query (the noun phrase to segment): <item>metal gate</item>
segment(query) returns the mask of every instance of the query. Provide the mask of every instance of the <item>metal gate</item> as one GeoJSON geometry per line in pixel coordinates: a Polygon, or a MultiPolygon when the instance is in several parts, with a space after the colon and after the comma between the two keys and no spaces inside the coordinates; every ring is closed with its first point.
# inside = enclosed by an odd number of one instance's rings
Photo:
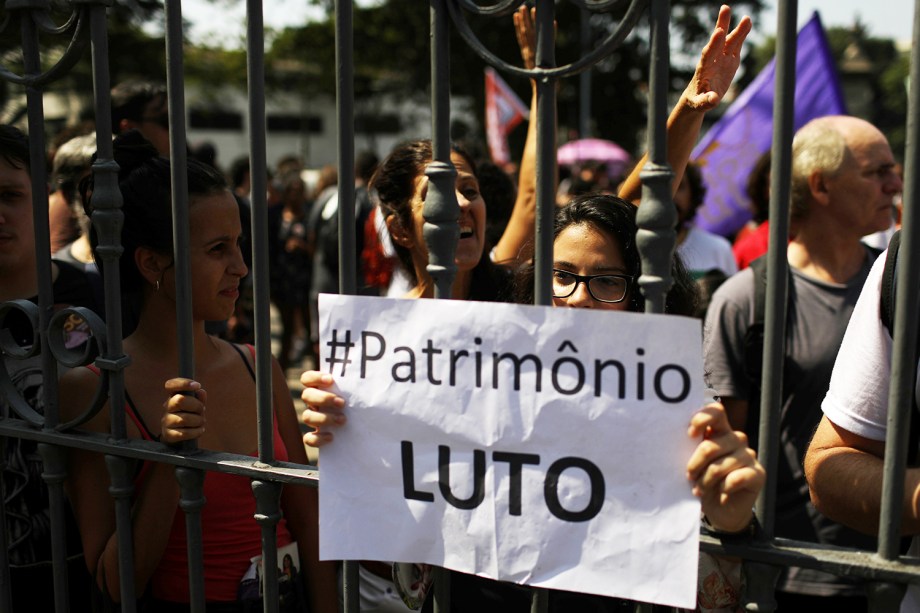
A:
{"type": "MultiPolygon", "coordinates": [[[[3,30],[20,30],[25,73],[17,75],[0,65],[1,78],[24,88],[27,96],[40,302],[13,301],[0,305],[0,322],[14,312],[28,316],[35,333],[33,345],[24,348],[0,338],[5,362],[41,355],[46,411],[37,415],[13,390],[6,367],[0,373],[0,384],[15,413],[0,419],[1,440],[26,439],[39,442],[52,513],[55,610],[70,611],[64,555],[64,491],[68,447],[105,453],[117,515],[120,568],[132,568],[132,461],[141,460],[174,464],[189,532],[190,584],[193,611],[205,611],[200,515],[204,471],[218,471],[251,478],[263,537],[267,585],[276,587],[277,554],[274,533],[280,515],[279,492],[285,484],[319,485],[317,469],[276,461],[272,441],[272,426],[266,198],[264,31],[261,0],[247,0],[248,88],[253,207],[252,225],[259,447],[259,458],[200,450],[190,445],[174,451],[158,443],[127,439],[124,414],[114,410],[110,436],[80,432],[76,423],[61,423],[56,383],[59,365],[73,367],[94,361],[102,372],[102,391],[85,417],[98,410],[108,397],[113,407],[125,404],[123,371],[130,361],[122,349],[118,269],[121,217],[116,165],[112,157],[107,36],[106,0],[70,0],[71,19],[59,27],[48,18],[49,0],[5,0],[3,30]],[[44,88],[69,71],[87,43],[92,49],[97,145],[93,221],[102,239],[96,256],[105,270],[105,323],[87,311],[67,310],[53,315],[44,144],[44,88]],[[75,311],[92,326],[92,341],[76,354],[60,342],[63,319],[75,311]],[[72,36],[71,45],[52,67],[44,70],[38,36],[49,33],[72,36]]],[[[537,0],[537,68],[530,71],[505,63],[480,44],[466,16],[506,17],[522,4],[522,0],[432,0],[418,3],[418,10],[430,11],[434,163],[427,170],[431,185],[425,205],[425,219],[437,232],[456,219],[449,137],[448,32],[455,27],[467,45],[488,63],[505,72],[535,79],[538,87],[536,303],[549,305],[554,190],[556,83],[591,66],[614,50],[648,10],[652,46],[648,122],[649,164],[643,169],[643,199],[639,219],[643,275],[640,280],[649,312],[662,312],[670,277],[669,257],[674,239],[670,186],[672,175],[666,161],[666,103],[669,63],[669,0],[570,0],[586,11],[603,12],[627,9],[618,27],[596,48],[572,64],[556,66],[553,45],[554,0],[537,0]]],[[[898,546],[906,439],[890,433],[888,445],[902,452],[886,456],[884,506],[879,551],[876,555],[774,538],[775,467],[777,462],[779,385],[763,385],[761,436],[761,459],[768,470],[768,483],[756,509],[764,532],[754,540],[725,541],[703,536],[703,550],[744,557],[749,610],[773,610],[772,593],[780,567],[794,565],[868,579],[873,610],[896,611],[905,582],[920,583],[917,561],[899,557],[898,546]]],[[[790,176],[797,2],[779,1],[778,48],[771,194],[771,245],[786,243],[790,176]]],[[[187,228],[185,96],[183,89],[182,9],[180,0],[166,0],[167,77],[175,228],[187,228]]],[[[342,202],[354,201],[353,7],[351,0],[335,2],[339,183],[342,202]]],[[[917,167],[918,108],[911,94],[908,126],[903,259],[899,311],[915,306],[920,279],[920,250],[913,247],[916,201],[912,171],[917,167]]],[[[764,378],[775,384],[781,375],[786,266],[785,249],[771,249],[769,259],[764,378]]],[[[909,416],[914,369],[910,359],[917,318],[898,317],[891,405],[899,407],[888,432],[902,431],[909,416]]],[[[356,293],[354,237],[354,208],[339,207],[340,283],[343,293],[356,293]]],[[[189,267],[184,259],[188,237],[180,231],[175,238],[180,335],[191,326],[189,267]]],[[[452,280],[454,243],[431,240],[429,270],[437,285],[436,296],[448,296],[452,280]]],[[[5,547],[0,549],[0,611],[11,610],[9,563],[5,547]]],[[[357,611],[357,562],[348,562],[346,568],[346,611],[357,611]]],[[[135,589],[131,572],[121,572],[123,609],[133,612],[135,589]]],[[[181,348],[179,376],[194,377],[191,342],[181,348]]],[[[447,611],[446,573],[437,584],[435,608],[447,611]]],[[[920,83],[920,59],[915,45],[911,62],[911,84],[920,83]]],[[[534,589],[534,611],[546,610],[546,592],[534,589]]],[[[277,594],[268,593],[265,611],[277,609],[277,594]]]]}

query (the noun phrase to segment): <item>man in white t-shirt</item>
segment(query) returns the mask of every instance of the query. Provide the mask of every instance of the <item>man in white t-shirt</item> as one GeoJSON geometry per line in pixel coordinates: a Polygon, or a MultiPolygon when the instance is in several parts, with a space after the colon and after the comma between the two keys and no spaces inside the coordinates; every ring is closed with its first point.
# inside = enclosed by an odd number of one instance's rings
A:
{"type": "MultiPolygon", "coordinates": [[[[824,415],[811,442],[805,460],[805,471],[814,505],[824,514],[843,524],[869,534],[878,533],[888,406],[888,392],[891,369],[892,338],[880,317],[881,281],[886,257],[882,254],[873,266],[850,320],[833,369],[829,390],[821,405],[824,415]]],[[[903,534],[920,534],[920,511],[917,501],[920,496],[920,468],[908,468],[905,481],[902,529],[903,534]]],[[[901,611],[920,611],[920,588],[911,584],[902,603],[901,611]]],[[[920,553],[916,536],[911,546],[911,555],[920,553]]]]}
{"type": "MultiPolygon", "coordinates": [[[[794,234],[786,249],[790,269],[780,414],[780,458],[776,468],[776,535],[782,538],[875,550],[875,540],[828,519],[812,507],[802,464],[811,436],[821,417],[818,407],[829,385],[833,365],[848,323],[876,255],[859,241],[862,236],[887,226],[892,199],[903,186],[894,169],[894,158],[885,136],[872,125],[859,118],[836,116],[812,120],[798,131],[793,142],[790,226],[794,234]]],[[[756,448],[760,412],[761,370],[748,336],[752,326],[756,292],[754,271],[747,268],[722,284],[714,294],[704,328],[704,355],[711,386],[719,392],[734,427],[747,430],[756,448]]],[[[865,610],[866,598],[861,584],[813,569],[788,568],[779,582],[777,596],[779,610],[865,610]]]]}

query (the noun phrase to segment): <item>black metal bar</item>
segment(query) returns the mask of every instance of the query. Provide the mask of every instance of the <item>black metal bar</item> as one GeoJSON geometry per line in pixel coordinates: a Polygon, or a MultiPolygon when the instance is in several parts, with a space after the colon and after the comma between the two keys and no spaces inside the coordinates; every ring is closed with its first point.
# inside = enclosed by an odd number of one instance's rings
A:
{"type": "Polygon", "coordinates": [[[67,476],[67,455],[66,448],[54,445],[39,444],[39,450],[43,463],[42,477],[48,489],[49,503],[51,518],[51,537],[55,611],[70,611],[70,602],[68,584],[69,579],[67,561],[67,542],[65,520],[65,505],[64,482],[67,476]]]}
{"type": "MultiPolygon", "coordinates": [[[[555,214],[556,120],[556,82],[554,78],[542,77],[537,80],[537,146],[536,173],[537,207],[535,223],[534,296],[535,304],[548,305],[552,303],[551,281],[553,256],[553,219],[555,214]]],[[[555,68],[554,23],[554,2],[541,0],[536,5],[536,32],[537,36],[536,67],[542,69],[555,68]]]]}
{"type": "MultiPolygon", "coordinates": [[[[914,353],[918,331],[916,308],[920,301],[920,256],[917,252],[917,221],[915,213],[919,205],[916,172],[920,165],[920,123],[916,115],[920,112],[917,89],[920,78],[920,51],[914,43],[911,51],[910,84],[906,131],[905,176],[901,240],[898,258],[897,285],[892,353],[892,363],[888,406],[897,410],[889,410],[883,473],[883,486],[879,530],[879,556],[891,560],[898,556],[901,530],[910,420],[918,418],[913,407],[913,394],[918,360],[914,353]]],[[[913,33],[915,43],[920,33],[920,1],[915,2],[913,33]]]]}
{"type": "MultiPolygon", "coordinates": [[[[770,383],[762,384],[760,406],[759,457],[767,472],[766,484],[757,500],[756,512],[763,528],[761,539],[768,542],[775,534],[776,473],[780,457],[779,434],[785,340],[788,271],[787,244],[792,155],[797,37],[796,28],[797,0],[781,0],[778,7],[777,28],[776,73],[775,81],[771,172],[769,248],[767,254],[767,283],[762,381],[770,383]]],[[[747,598],[765,611],[773,611],[777,607],[773,593],[781,570],[778,566],[746,565],[745,571],[748,584],[747,598]]]]}
{"type": "Polygon", "coordinates": [[[356,561],[345,561],[343,565],[343,573],[344,609],[345,613],[358,613],[360,609],[360,590],[359,563],[356,561]]]}
{"type": "Polygon", "coordinates": [[[767,471],[767,482],[757,502],[757,513],[763,528],[764,539],[772,538],[775,531],[775,518],[776,474],[780,450],[779,439],[780,406],[782,401],[782,370],[784,354],[788,269],[786,246],[788,239],[788,222],[794,114],[797,0],[781,0],[778,7],[777,41],[771,173],[770,210],[770,245],[767,254],[767,286],[765,320],[765,336],[762,378],[767,384],[762,385],[759,457],[767,471]]]}
{"type": "Polygon", "coordinates": [[[189,592],[190,606],[192,613],[206,613],[204,582],[203,549],[201,519],[201,510],[206,502],[203,490],[205,475],[205,471],[183,467],[177,467],[175,473],[180,489],[179,507],[185,513],[189,582],[189,592]]]}
{"type": "MultiPolygon", "coordinates": [[[[178,342],[178,376],[195,379],[195,363],[190,262],[188,258],[190,237],[186,134],[183,36],[181,0],[168,0],[165,4],[168,107],[170,119],[170,156],[176,308],[176,331],[178,342]]],[[[200,510],[204,503],[203,486],[205,477],[203,472],[186,469],[177,469],[176,476],[180,486],[179,506],[185,512],[189,574],[189,596],[192,613],[205,613],[205,598],[203,568],[203,541],[200,510]]],[[[197,449],[197,439],[183,442],[177,447],[187,452],[197,449]]]]}
{"type": "Polygon", "coordinates": [[[652,0],[650,7],[651,32],[650,87],[648,122],[648,161],[640,175],[642,182],[642,202],[637,214],[637,244],[641,258],[642,273],[638,282],[645,299],[645,310],[649,313],[664,313],[666,295],[672,283],[670,271],[676,237],[675,227],[676,211],[671,199],[671,186],[673,174],[667,162],[667,139],[666,128],[669,61],[669,48],[668,27],[670,2],[666,0],[652,0]]]}
{"type": "Polygon", "coordinates": [[[136,610],[136,590],[134,576],[134,562],[132,502],[134,493],[132,464],[122,457],[114,455],[106,455],[105,460],[111,481],[109,492],[114,500],[116,520],[116,537],[118,548],[119,578],[119,587],[122,609],[132,613],[136,610]]]}
{"type": "MultiPolygon", "coordinates": [[[[187,257],[189,241],[189,214],[185,106],[184,65],[181,0],[169,0],[165,3],[166,21],[166,45],[169,127],[171,169],[174,260],[176,282],[177,336],[179,340],[179,365],[178,376],[194,379],[195,375],[192,319],[191,280],[190,264],[187,257]]],[[[193,449],[198,446],[194,440],[182,445],[183,450],[193,449]]]]}
{"type": "MultiPolygon", "coordinates": [[[[590,67],[579,74],[579,138],[591,138],[591,118],[592,72],[590,67]]],[[[592,46],[592,33],[590,19],[591,15],[587,8],[582,7],[580,11],[580,28],[582,56],[586,56],[590,53],[592,46]]]]}
{"type": "Polygon", "coordinates": [[[354,107],[353,0],[336,0],[335,6],[336,58],[336,87],[338,138],[338,213],[339,217],[338,238],[339,272],[339,291],[343,294],[357,294],[356,243],[355,178],[354,107]]]}
{"type": "MultiPolygon", "coordinates": [[[[50,253],[48,182],[45,152],[43,93],[41,86],[29,82],[26,87],[28,125],[35,257],[39,308],[39,330],[47,330],[53,313],[52,268],[50,253]]],[[[52,569],[55,610],[69,611],[68,578],[66,560],[66,541],[64,521],[64,505],[63,482],[66,472],[62,449],[49,445],[39,445],[43,462],[43,479],[47,488],[51,525],[52,569]]],[[[44,406],[44,429],[52,429],[59,423],[59,402],[57,380],[57,364],[48,347],[48,335],[40,334],[44,406]]],[[[24,71],[27,76],[37,76],[42,72],[38,33],[35,21],[40,11],[36,9],[19,11],[24,71]]]]}
{"type": "Polygon", "coordinates": [[[270,463],[274,461],[272,366],[270,323],[270,289],[269,278],[267,188],[265,80],[263,6],[261,0],[247,0],[247,63],[248,85],[249,137],[252,220],[251,235],[252,271],[254,302],[255,355],[257,398],[257,418],[259,457],[261,462],[270,463]]]}
{"type": "MultiPolygon", "coordinates": [[[[12,611],[12,584],[10,571],[8,543],[10,538],[6,513],[6,505],[0,505],[0,533],[2,537],[0,551],[0,610],[7,611],[12,611]]],[[[6,492],[7,485],[4,478],[7,466],[7,437],[0,437],[0,492],[6,492]]]]}
{"type": "Polygon", "coordinates": [[[262,549],[263,595],[263,607],[265,613],[276,613],[279,608],[277,525],[282,517],[280,506],[281,485],[267,481],[255,480],[251,483],[256,502],[256,512],[255,519],[261,528],[262,549]]]}
{"type": "MultiPolygon", "coordinates": [[[[339,294],[357,294],[357,266],[355,250],[355,149],[354,22],[354,8],[352,0],[335,0],[335,19],[336,119],[338,126],[339,201],[339,294]]],[[[357,613],[360,606],[361,580],[356,561],[346,560],[342,571],[345,575],[342,584],[345,613],[357,613]]]]}
{"type": "MultiPolygon", "coordinates": [[[[130,362],[123,350],[119,260],[122,252],[120,236],[123,225],[122,199],[118,184],[118,167],[113,158],[110,90],[111,86],[108,62],[109,54],[105,5],[101,3],[90,8],[90,26],[92,53],[97,153],[93,168],[93,209],[92,220],[99,240],[95,255],[103,271],[107,333],[104,353],[95,363],[108,374],[110,406],[124,406],[125,392],[123,370],[130,362]]],[[[129,461],[125,458],[107,455],[105,459],[111,482],[109,489],[115,508],[119,571],[119,587],[123,612],[132,613],[136,610],[134,572],[133,528],[131,508],[134,490],[129,461]]],[[[127,441],[125,411],[111,411],[111,436],[117,441],[127,441]]]]}
{"type": "Polygon", "coordinates": [[[450,146],[449,127],[450,117],[449,60],[448,14],[443,0],[430,0],[431,33],[432,133],[433,160],[428,167],[425,174],[429,177],[429,187],[423,210],[424,219],[423,234],[428,248],[429,260],[427,269],[435,284],[435,298],[450,298],[452,285],[456,274],[454,255],[459,237],[459,206],[456,199],[455,188],[456,171],[450,159],[450,146]]]}
{"type": "Polygon", "coordinates": [[[160,443],[138,439],[115,441],[107,433],[95,433],[77,430],[66,432],[36,430],[21,419],[1,419],[0,424],[0,437],[5,436],[45,442],[104,454],[111,453],[129,460],[133,459],[170,464],[203,470],[219,468],[221,472],[250,478],[317,487],[318,473],[316,467],[277,461],[270,465],[262,463],[251,456],[223,452],[200,450],[193,454],[176,454],[169,451],[160,443]]]}

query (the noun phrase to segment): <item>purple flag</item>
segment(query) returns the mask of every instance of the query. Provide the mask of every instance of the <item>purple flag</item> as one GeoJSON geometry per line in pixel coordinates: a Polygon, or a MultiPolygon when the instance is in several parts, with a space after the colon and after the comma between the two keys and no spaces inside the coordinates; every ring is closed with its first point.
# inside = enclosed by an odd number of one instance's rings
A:
{"type": "MultiPolygon", "coordinates": [[[[751,217],[746,187],[749,174],[760,155],[769,149],[772,141],[772,129],[775,65],[774,58],[732,104],[723,116],[707,133],[694,150],[692,158],[700,164],[707,191],[705,201],[697,212],[696,223],[703,228],[722,235],[731,235],[741,228],[751,217]]],[[[847,113],[836,69],[817,10],[800,31],[797,40],[794,130],[817,117],[847,113]]]]}

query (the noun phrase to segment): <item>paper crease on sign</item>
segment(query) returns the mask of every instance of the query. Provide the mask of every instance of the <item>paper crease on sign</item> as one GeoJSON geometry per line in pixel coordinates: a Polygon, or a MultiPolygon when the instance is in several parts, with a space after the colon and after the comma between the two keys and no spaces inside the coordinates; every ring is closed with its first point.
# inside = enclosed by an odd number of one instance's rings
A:
{"type": "Polygon", "coordinates": [[[469,302],[321,296],[321,369],[336,378],[334,390],[345,398],[349,420],[322,451],[320,498],[320,551],[322,559],[372,559],[430,563],[473,574],[549,588],[586,592],[686,608],[695,607],[700,502],[691,494],[684,469],[696,443],[685,436],[690,415],[704,403],[699,321],[686,318],[469,302]]]}

